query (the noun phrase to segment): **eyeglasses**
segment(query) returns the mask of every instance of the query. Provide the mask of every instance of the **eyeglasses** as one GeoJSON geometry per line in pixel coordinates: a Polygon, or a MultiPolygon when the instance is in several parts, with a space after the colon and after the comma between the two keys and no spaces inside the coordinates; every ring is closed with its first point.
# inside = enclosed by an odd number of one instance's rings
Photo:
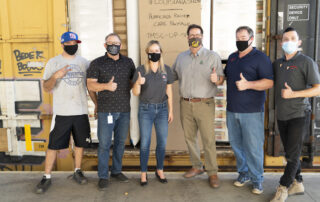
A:
{"type": "Polygon", "coordinates": [[[108,41],[104,44],[109,45],[116,45],[120,46],[122,44],[119,42],[108,42],[108,41]]]}
{"type": "Polygon", "coordinates": [[[191,34],[190,33],[189,38],[198,38],[202,37],[202,34],[191,34]]]}

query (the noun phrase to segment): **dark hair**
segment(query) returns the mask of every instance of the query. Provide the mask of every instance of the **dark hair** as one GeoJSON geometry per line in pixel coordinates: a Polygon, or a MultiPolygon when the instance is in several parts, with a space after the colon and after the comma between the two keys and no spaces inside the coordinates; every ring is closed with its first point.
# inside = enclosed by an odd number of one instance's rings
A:
{"type": "Polygon", "coordinates": [[[203,30],[201,26],[195,24],[191,24],[190,26],[189,24],[187,31],[187,35],[189,35],[189,32],[190,30],[195,28],[200,29],[201,33],[202,34],[203,34],[203,30]]]}
{"type": "Polygon", "coordinates": [[[288,27],[284,30],[282,35],[283,35],[288,32],[295,31],[297,34],[299,38],[299,35],[296,29],[292,27],[288,27]]]}
{"type": "Polygon", "coordinates": [[[118,38],[120,41],[121,43],[121,39],[120,36],[116,33],[112,33],[108,34],[105,38],[105,40],[106,42],[108,38],[112,36],[114,36],[118,37],[118,38]]]}
{"type": "Polygon", "coordinates": [[[297,32],[295,28],[291,27],[287,27],[283,32],[283,34],[287,32],[294,31],[296,31],[297,32]]]}
{"type": "Polygon", "coordinates": [[[246,30],[249,34],[249,38],[253,37],[254,35],[254,33],[252,29],[248,26],[241,26],[237,28],[236,33],[241,32],[239,31],[246,30]]]}

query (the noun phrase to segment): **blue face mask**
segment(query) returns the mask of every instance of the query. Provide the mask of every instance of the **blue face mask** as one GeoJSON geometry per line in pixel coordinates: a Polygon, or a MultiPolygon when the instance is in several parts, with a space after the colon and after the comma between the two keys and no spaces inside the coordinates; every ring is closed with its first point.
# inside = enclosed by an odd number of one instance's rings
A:
{"type": "Polygon", "coordinates": [[[298,47],[297,44],[298,42],[297,42],[290,41],[286,42],[282,44],[282,48],[285,53],[290,54],[295,53],[293,52],[297,51],[298,47]]]}

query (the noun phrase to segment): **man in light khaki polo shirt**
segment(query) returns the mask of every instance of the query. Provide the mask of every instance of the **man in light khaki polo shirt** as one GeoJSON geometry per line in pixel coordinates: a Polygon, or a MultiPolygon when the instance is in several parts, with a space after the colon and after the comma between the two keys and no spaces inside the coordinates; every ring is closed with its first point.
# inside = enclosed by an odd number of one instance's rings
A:
{"type": "Polygon", "coordinates": [[[203,47],[202,43],[203,33],[203,29],[198,25],[193,24],[188,27],[187,34],[188,34],[189,50],[186,51],[179,54],[173,66],[173,71],[174,79],[179,81],[179,87],[181,99],[180,103],[181,121],[184,132],[185,140],[189,151],[192,164],[192,168],[184,174],[184,178],[190,178],[203,173],[204,172],[203,165],[200,158],[200,151],[197,139],[197,133],[199,128],[205,154],[205,168],[209,178],[209,183],[211,187],[218,188],[220,184],[217,174],[218,168],[216,158],[216,148],[214,130],[214,120],[215,106],[214,97],[217,92],[217,85],[221,85],[223,83],[224,77],[221,60],[218,54],[203,47]]]}

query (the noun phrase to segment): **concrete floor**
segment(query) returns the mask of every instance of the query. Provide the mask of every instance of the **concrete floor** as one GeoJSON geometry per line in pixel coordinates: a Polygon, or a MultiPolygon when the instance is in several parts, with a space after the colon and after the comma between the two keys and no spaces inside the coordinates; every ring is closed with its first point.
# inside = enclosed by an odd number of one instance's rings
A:
{"type": "MultiPolygon", "coordinates": [[[[237,173],[218,173],[223,185],[218,189],[213,189],[208,186],[207,176],[204,174],[193,179],[184,179],[181,172],[169,173],[165,173],[168,180],[168,184],[161,184],[155,177],[153,172],[148,173],[149,183],[146,187],[141,187],[139,183],[139,173],[135,172],[124,172],[130,179],[129,183],[122,183],[112,180],[111,181],[107,190],[103,191],[97,190],[98,177],[96,172],[86,172],[85,174],[90,182],[86,185],[78,185],[71,179],[67,177],[73,173],[69,172],[56,172],[52,174],[53,179],[51,188],[43,195],[38,195],[34,193],[35,186],[41,179],[43,173],[37,172],[0,172],[0,202],[15,201],[53,201],[57,202],[64,201],[76,201],[85,202],[89,201],[132,202],[194,202],[230,202],[234,201],[239,202],[268,201],[272,198],[279,181],[280,173],[265,173],[264,193],[260,195],[255,195],[251,193],[251,185],[249,184],[240,188],[233,186],[233,180],[237,177],[237,173]]],[[[305,195],[299,196],[292,196],[288,198],[287,202],[311,202],[320,201],[320,173],[303,173],[306,191],[305,195]]]]}

